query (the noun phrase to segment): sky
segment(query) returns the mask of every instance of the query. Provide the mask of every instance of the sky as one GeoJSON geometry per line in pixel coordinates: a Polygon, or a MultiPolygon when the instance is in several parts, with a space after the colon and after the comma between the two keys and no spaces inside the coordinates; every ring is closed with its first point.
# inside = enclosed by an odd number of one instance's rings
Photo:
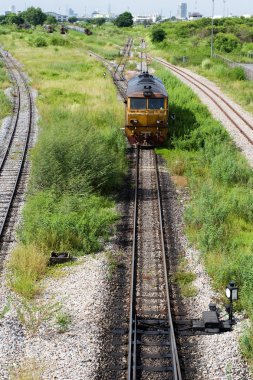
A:
{"type": "MultiPolygon", "coordinates": [[[[66,9],[71,8],[81,16],[85,14],[90,15],[93,11],[97,10],[102,13],[107,13],[110,6],[110,8],[113,13],[118,14],[128,10],[135,15],[161,14],[162,11],[163,18],[176,15],[179,1],[175,0],[126,0],[122,1],[118,0],[63,0],[0,0],[0,14],[4,14],[5,11],[10,9],[13,4],[17,10],[23,11],[29,6],[40,7],[44,12],[48,11],[52,11],[63,14],[67,14],[66,9]]],[[[253,14],[253,7],[252,0],[214,0],[214,15],[239,15],[253,14]]],[[[205,16],[211,16],[212,12],[212,0],[185,0],[188,6],[188,12],[198,11],[205,16]]]]}

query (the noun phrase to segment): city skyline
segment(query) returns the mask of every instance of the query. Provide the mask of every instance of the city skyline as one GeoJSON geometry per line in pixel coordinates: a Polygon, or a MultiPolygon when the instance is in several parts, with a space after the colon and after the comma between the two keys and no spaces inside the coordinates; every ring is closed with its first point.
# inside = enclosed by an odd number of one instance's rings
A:
{"type": "MultiPolygon", "coordinates": [[[[136,15],[141,15],[162,14],[163,17],[177,16],[178,5],[182,1],[176,1],[160,0],[156,2],[154,7],[154,1],[148,0],[140,0],[137,2],[133,0],[127,0],[125,5],[119,4],[119,2],[115,0],[108,0],[108,2],[97,0],[81,2],[77,0],[68,0],[64,3],[60,0],[55,0],[51,1],[47,0],[7,0],[0,3],[0,14],[4,14],[4,12],[9,10],[14,4],[16,11],[23,11],[30,6],[39,7],[45,12],[50,11],[66,14],[67,8],[72,8],[80,16],[85,15],[90,15],[93,11],[98,10],[103,13],[107,13],[110,6],[110,8],[113,13],[118,14],[128,10],[136,15]]],[[[242,0],[239,2],[236,0],[214,0],[214,14],[223,16],[232,15],[239,15],[253,14],[253,7],[250,5],[248,0],[242,0]]],[[[212,10],[212,0],[186,0],[188,12],[200,12],[203,16],[210,17],[212,10]]]]}

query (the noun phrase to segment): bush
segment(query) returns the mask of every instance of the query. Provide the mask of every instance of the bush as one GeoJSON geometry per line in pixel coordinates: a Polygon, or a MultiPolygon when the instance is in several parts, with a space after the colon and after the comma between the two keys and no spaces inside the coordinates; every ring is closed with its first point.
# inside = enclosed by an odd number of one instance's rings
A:
{"type": "Polygon", "coordinates": [[[241,44],[238,38],[232,34],[227,33],[218,33],[215,38],[214,43],[214,47],[221,52],[229,53],[235,50],[241,46],[241,44]]]}
{"type": "Polygon", "coordinates": [[[153,29],[152,32],[151,38],[152,42],[162,42],[166,37],[166,33],[163,29],[159,28],[160,29],[153,29]]]}
{"type": "MultiPolygon", "coordinates": [[[[219,247],[227,240],[225,223],[230,211],[230,206],[224,197],[222,192],[216,188],[213,187],[212,183],[208,183],[202,185],[198,191],[194,194],[195,196],[192,205],[187,208],[185,217],[188,224],[197,229],[198,233],[198,240],[200,248],[205,252],[207,252],[219,247]]],[[[199,186],[200,181],[196,187],[196,191],[199,186]]]]}
{"type": "Polygon", "coordinates": [[[229,78],[232,80],[237,80],[241,81],[246,79],[246,75],[244,69],[241,67],[235,67],[231,69],[230,68],[229,78]]]}
{"type": "Polygon", "coordinates": [[[43,37],[41,36],[36,37],[33,41],[33,45],[37,47],[44,47],[48,45],[47,40],[43,37]]]}
{"type": "Polygon", "coordinates": [[[102,241],[107,240],[111,230],[111,225],[117,220],[117,215],[113,208],[112,202],[96,195],[63,195],[59,198],[53,191],[43,191],[29,198],[24,213],[24,225],[20,233],[22,244],[37,244],[44,250],[48,252],[53,250],[60,251],[65,250],[85,254],[97,251],[101,246],[102,241]]]}
{"type": "Polygon", "coordinates": [[[60,36],[52,36],[49,41],[50,44],[54,46],[69,46],[70,44],[70,43],[67,39],[60,36]]]}
{"type": "Polygon", "coordinates": [[[212,177],[216,180],[224,184],[236,184],[234,183],[242,184],[246,184],[249,182],[251,175],[251,170],[247,166],[243,158],[238,156],[235,151],[230,148],[225,147],[228,149],[225,149],[213,159],[211,166],[212,177]]]}
{"type": "Polygon", "coordinates": [[[203,69],[205,69],[209,70],[213,65],[212,61],[209,59],[205,59],[203,60],[201,65],[203,69]]]}

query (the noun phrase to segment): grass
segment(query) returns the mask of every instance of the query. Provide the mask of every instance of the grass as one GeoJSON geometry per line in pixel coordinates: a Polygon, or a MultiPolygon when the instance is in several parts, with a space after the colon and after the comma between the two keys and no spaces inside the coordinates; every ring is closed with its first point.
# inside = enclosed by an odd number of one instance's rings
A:
{"type": "Polygon", "coordinates": [[[173,276],[173,280],[177,282],[181,292],[182,296],[187,297],[193,297],[197,295],[197,290],[193,283],[196,278],[196,275],[192,272],[190,272],[187,268],[187,262],[184,258],[180,263],[179,267],[178,267],[176,272],[173,276]]]}
{"type": "Polygon", "coordinates": [[[17,365],[13,365],[13,366],[10,370],[9,377],[10,375],[10,380],[41,380],[43,375],[44,369],[45,366],[41,364],[41,360],[40,362],[32,358],[25,358],[22,362],[17,365]]]}
{"type": "Polygon", "coordinates": [[[21,301],[15,306],[18,319],[21,325],[25,330],[26,334],[29,336],[34,336],[38,331],[42,324],[46,323],[46,322],[55,318],[57,319],[57,316],[60,315],[62,306],[59,302],[53,303],[49,303],[48,300],[45,302],[31,300],[21,299],[21,301]]]}
{"type": "MultiPolygon", "coordinates": [[[[40,127],[39,140],[32,153],[32,174],[27,202],[23,214],[23,222],[19,232],[22,251],[28,247],[36,247],[27,251],[27,255],[34,255],[34,250],[41,252],[43,257],[48,257],[51,251],[67,250],[74,254],[85,254],[95,252],[100,249],[113,231],[113,225],[118,216],[114,209],[113,197],[121,183],[126,171],[125,148],[124,138],[120,130],[124,116],[124,106],[117,98],[115,88],[109,76],[103,78],[104,67],[86,53],[88,37],[74,32],[62,37],[54,33],[52,37],[38,28],[34,31],[15,31],[7,35],[0,35],[0,43],[21,62],[32,81],[32,85],[38,92],[37,104],[40,116],[40,127]],[[38,38],[43,38],[46,42],[45,46],[36,46],[38,38]]],[[[21,274],[17,264],[12,263],[23,259],[15,253],[10,269],[12,274],[10,284],[13,289],[27,298],[32,298],[39,290],[39,281],[46,272],[45,267],[42,272],[33,267],[33,260],[26,260],[27,267],[21,274]]]]}
{"type": "Polygon", "coordinates": [[[71,323],[71,317],[68,313],[62,312],[61,312],[56,315],[56,321],[58,328],[59,333],[63,333],[67,331],[71,323]]]}
{"type": "Polygon", "coordinates": [[[7,76],[6,69],[5,71],[4,65],[2,61],[0,61],[0,121],[6,116],[10,114],[11,110],[11,103],[9,99],[7,97],[4,92],[5,89],[10,86],[10,82],[7,76]]]}
{"type": "Polygon", "coordinates": [[[9,285],[12,290],[26,298],[32,298],[39,290],[38,282],[46,272],[48,257],[44,253],[44,252],[34,245],[20,245],[13,250],[8,262],[9,274],[9,285]]]}
{"type": "MultiPolygon", "coordinates": [[[[170,94],[171,109],[176,115],[176,120],[170,127],[169,149],[164,148],[157,150],[167,161],[171,174],[186,177],[191,194],[191,200],[186,208],[185,217],[187,233],[192,243],[201,250],[204,263],[209,274],[213,280],[214,287],[223,293],[227,284],[233,279],[240,288],[240,297],[236,306],[237,310],[244,309],[252,323],[253,319],[253,270],[253,207],[253,192],[252,188],[253,180],[253,173],[245,158],[239,153],[228,135],[219,123],[213,119],[206,108],[191,91],[170,74],[161,69],[156,73],[164,82],[170,94]]],[[[191,274],[180,272],[177,276],[177,281],[183,285],[192,279],[191,274]]],[[[244,350],[253,362],[252,345],[248,343],[250,339],[242,339],[244,350]]],[[[252,337],[252,326],[245,335],[252,337]]]]}
{"type": "Polygon", "coordinates": [[[120,252],[114,253],[110,252],[112,251],[107,251],[106,254],[107,264],[108,268],[108,272],[107,276],[109,280],[112,280],[113,277],[117,270],[117,269],[120,265],[120,263],[122,255],[120,252]]]}

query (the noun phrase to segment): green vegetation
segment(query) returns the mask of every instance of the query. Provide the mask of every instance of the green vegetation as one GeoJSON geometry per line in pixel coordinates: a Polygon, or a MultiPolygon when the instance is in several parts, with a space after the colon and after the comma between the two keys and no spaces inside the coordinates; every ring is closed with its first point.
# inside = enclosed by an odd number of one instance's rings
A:
{"type": "Polygon", "coordinates": [[[0,121],[11,112],[11,103],[5,94],[4,91],[9,85],[10,87],[10,83],[7,77],[6,71],[2,62],[1,60],[0,63],[0,121]]]}
{"type": "Polygon", "coordinates": [[[115,25],[119,27],[129,27],[133,25],[133,17],[131,13],[129,12],[124,12],[117,17],[115,21],[115,25]]]}
{"type": "MultiPolygon", "coordinates": [[[[249,317],[253,322],[253,247],[252,243],[253,239],[253,173],[246,161],[237,150],[228,135],[218,122],[212,119],[206,107],[202,105],[192,91],[181,83],[169,73],[160,69],[157,74],[164,82],[170,94],[171,109],[176,115],[176,119],[171,126],[170,149],[159,149],[160,153],[166,158],[172,174],[186,176],[191,190],[192,199],[186,210],[185,218],[187,225],[187,232],[191,240],[202,251],[207,270],[213,279],[214,286],[218,289],[223,289],[232,278],[240,288],[240,297],[236,307],[245,309],[249,317]]],[[[248,342],[245,337],[242,344],[248,342]]]]}
{"type": "Polygon", "coordinates": [[[179,268],[178,266],[177,271],[173,277],[173,280],[177,282],[180,288],[180,289],[182,296],[187,297],[193,297],[197,295],[197,291],[196,287],[192,284],[195,279],[196,279],[196,275],[192,272],[190,272],[187,268],[187,262],[184,258],[180,263],[179,268]]]}
{"type": "Polygon", "coordinates": [[[61,312],[62,305],[59,303],[49,303],[48,301],[43,303],[39,301],[21,299],[19,303],[18,302],[16,306],[17,316],[19,321],[25,330],[28,335],[33,336],[37,332],[41,325],[47,321],[52,320],[54,316],[61,312]]]}
{"type": "Polygon", "coordinates": [[[56,322],[58,326],[58,331],[61,333],[63,333],[67,331],[71,323],[71,316],[68,314],[64,312],[61,312],[57,314],[56,318],[56,322]]]}
{"type": "MultiPolygon", "coordinates": [[[[159,25],[159,29],[162,29],[166,34],[166,38],[161,42],[154,42],[153,35],[158,26],[154,26],[150,29],[149,34],[146,38],[150,40],[151,53],[155,56],[160,56],[177,65],[181,65],[189,68],[214,81],[230,96],[243,106],[248,111],[253,112],[253,82],[246,80],[245,74],[243,69],[239,67],[231,68],[221,60],[214,58],[210,60],[211,19],[205,18],[190,22],[164,22],[159,25]]],[[[242,18],[227,18],[214,20],[214,53],[237,62],[253,63],[253,18],[242,18]]]]}
{"type": "Polygon", "coordinates": [[[0,41],[11,52],[15,47],[15,57],[24,64],[26,69],[33,81],[33,87],[38,90],[38,105],[41,118],[39,140],[32,153],[33,165],[28,197],[23,216],[23,223],[20,230],[20,239],[23,244],[14,251],[9,266],[11,275],[9,281],[12,289],[27,298],[32,298],[39,290],[38,282],[45,272],[47,260],[51,250],[66,250],[76,254],[85,254],[98,251],[112,231],[112,227],[118,216],[114,208],[113,195],[121,184],[126,169],[124,137],[120,130],[124,118],[123,104],[117,100],[116,90],[110,79],[103,76],[104,67],[84,52],[86,36],[71,33],[66,36],[49,35],[40,29],[33,32],[29,31],[14,32],[0,41]],[[32,44],[30,44],[42,35],[48,45],[39,49],[32,44]],[[52,39],[65,42],[57,44],[57,48],[51,43],[52,39]]]}
{"type": "Polygon", "coordinates": [[[9,284],[12,289],[24,297],[28,298],[32,298],[36,294],[38,290],[38,280],[45,274],[48,258],[43,251],[32,245],[25,246],[21,245],[13,250],[12,254],[8,263],[8,268],[10,269],[9,284]]]}
{"type": "Polygon", "coordinates": [[[152,37],[151,35],[152,42],[161,42],[165,39],[166,35],[166,33],[163,29],[159,28],[154,28],[152,31],[152,37]]]}

